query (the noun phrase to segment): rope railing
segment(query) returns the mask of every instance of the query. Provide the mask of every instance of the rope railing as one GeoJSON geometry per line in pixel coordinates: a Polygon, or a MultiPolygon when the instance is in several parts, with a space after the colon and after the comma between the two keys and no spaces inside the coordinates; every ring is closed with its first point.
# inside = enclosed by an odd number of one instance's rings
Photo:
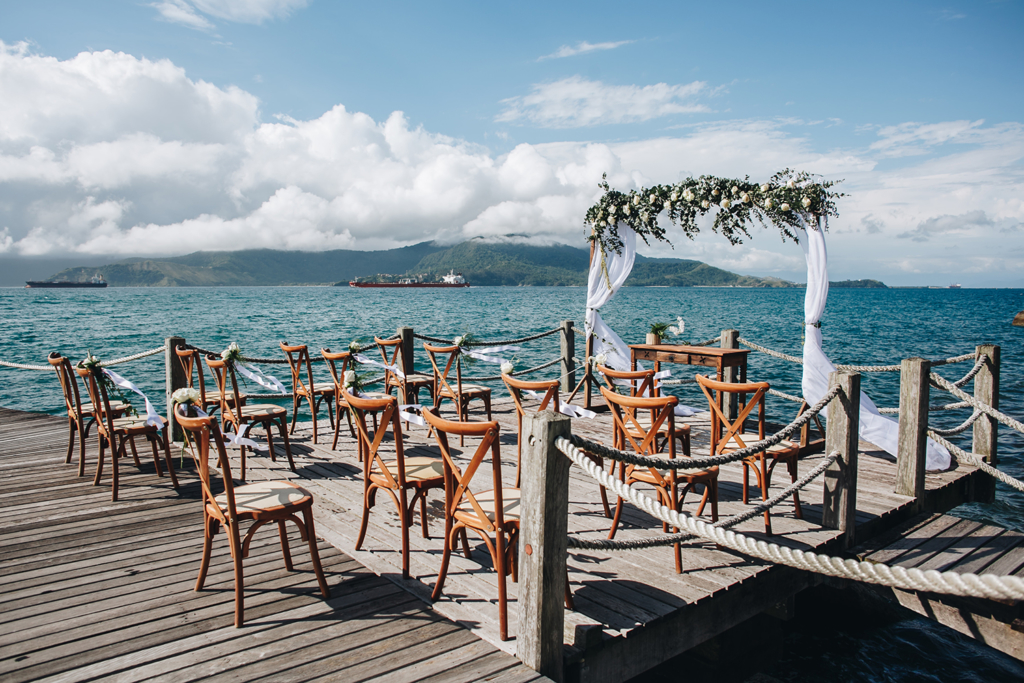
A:
{"type": "Polygon", "coordinates": [[[597,455],[635,466],[677,470],[698,470],[738,461],[766,450],[775,445],[799,429],[827,406],[830,401],[837,396],[841,388],[837,384],[818,402],[785,427],[764,439],[745,447],[726,454],[701,457],[665,458],[641,455],[611,448],[574,434],[570,438],[574,445],[597,455]]]}
{"type": "MultiPolygon", "coordinates": [[[[964,401],[946,404],[929,406],[929,412],[956,410],[972,407],[970,403],[964,401]]],[[[898,407],[890,407],[886,408],[878,408],[880,414],[899,414],[900,411],[898,407]]]]}
{"type": "Polygon", "coordinates": [[[929,430],[928,434],[937,442],[946,448],[961,463],[974,466],[1000,481],[1020,491],[1024,491],[1024,483],[987,463],[978,454],[965,451],[941,436],[936,430],[929,430]]]}
{"type": "Polygon", "coordinates": [[[607,473],[569,440],[559,436],[555,443],[556,447],[599,483],[661,521],[712,542],[751,557],[837,578],[849,579],[907,590],[934,592],[973,597],[1020,600],[1024,598],[1024,579],[1012,576],[980,575],[965,573],[928,571],[830,556],[783,546],[756,539],[734,531],[718,527],[665,506],[607,473]]]}
{"type": "MultiPolygon", "coordinates": [[[[902,369],[900,364],[884,365],[855,365],[837,364],[835,369],[844,371],[867,373],[898,372],[902,369]]],[[[737,337],[738,343],[765,354],[776,358],[799,364],[803,363],[803,359],[765,347],[742,337],[737,337]]],[[[957,356],[931,361],[932,367],[963,362],[975,358],[975,353],[971,352],[957,356]]]]}
{"type": "MultiPolygon", "coordinates": [[[[730,528],[759,515],[770,509],[796,492],[801,490],[823,473],[839,456],[838,451],[834,451],[803,477],[770,499],[750,508],[744,512],[724,520],[720,520],[711,525],[720,528],[730,528]]],[[[651,538],[623,540],[603,539],[584,539],[570,535],[567,539],[569,548],[592,550],[627,550],[670,545],[695,538],[693,533],[678,533],[651,538]]]]}
{"type": "Polygon", "coordinates": [[[803,363],[802,358],[795,357],[757,344],[742,337],[738,337],[737,342],[752,349],[773,357],[799,364],[803,363]]]}
{"type": "Polygon", "coordinates": [[[930,428],[930,431],[943,437],[956,435],[965,431],[973,425],[981,415],[980,411],[975,410],[969,418],[960,425],[949,429],[944,429],[930,428]]]}
{"type": "Polygon", "coordinates": [[[49,371],[53,370],[53,367],[49,365],[44,366],[9,362],[0,360],[0,367],[6,367],[14,369],[19,369],[39,371],[49,371]]]}
{"type": "MultiPolygon", "coordinates": [[[[105,367],[130,362],[161,353],[166,350],[166,346],[162,345],[153,349],[108,361],[101,363],[105,367]]],[[[53,370],[53,366],[49,365],[37,365],[0,361],[0,367],[9,367],[15,369],[20,369],[40,371],[48,371],[53,370]]]]}
{"type": "Polygon", "coordinates": [[[784,399],[788,401],[799,403],[803,403],[805,401],[802,397],[789,394],[774,389],[768,388],[768,394],[776,397],[784,399]]]}
{"type": "MultiPolygon", "coordinates": [[[[464,346],[473,347],[479,347],[520,344],[546,337],[557,333],[561,331],[561,326],[533,335],[516,339],[500,340],[474,340],[466,342],[464,346]]],[[[445,339],[431,336],[414,333],[414,338],[437,344],[442,344],[450,346],[455,344],[454,340],[445,339]]]]}
{"type": "Polygon", "coordinates": [[[929,373],[932,384],[947,391],[974,408],[1001,423],[1020,433],[1024,433],[1024,424],[980,401],[945,379],[935,373],[929,373]]]}
{"type": "MultiPolygon", "coordinates": [[[[288,364],[287,358],[263,358],[242,356],[241,360],[245,362],[265,364],[288,364]]],[[[209,355],[220,356],[221,352],[210,351],[190,344],[184,344],[186,348],[198,351],[201,355],[209,355]]],[[[370,344],[360,345],[359,351],[363,352],[375,349],[380,345],[375,342],[370,344]]],[[[310,352],[310,362],[323,362],[326,360],[321,356],[310,352]]],[[[387,339],[387,341],[393,341],[398,336],[394,336],[387,339]]]]}
{"type": "MultiPolygon", "coordinates": [[[[511,376],[517,376],[529,374],[552,366],[561,362],[563,360],[560,357],[537,366],[523,370],[510,373],[511,376]]],[[[463,377],[463,380],[474,381],[489,381],[500,380],[503,375],[499,374],[498,375],[479,377],[463,377]]]]}

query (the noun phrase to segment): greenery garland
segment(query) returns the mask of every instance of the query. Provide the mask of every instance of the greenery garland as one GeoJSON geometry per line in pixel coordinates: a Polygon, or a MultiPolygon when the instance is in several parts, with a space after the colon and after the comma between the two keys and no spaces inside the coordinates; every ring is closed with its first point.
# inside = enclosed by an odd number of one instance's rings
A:
{"type": "Polygon", "coordinates": [[[713,231],[719,232],[735,245],[750,237],[748,228],[755,220],[765,227],[771,224],[780,230],[784,242],[787,237],[798,242],[795,230],[800,227],[798,217],[838,216],[835,200],[845,195],[830,189],[840,181],[817,181],[812,174],[784,169],[762,184],[751,182],[748,176],[742,180],[703,175],[697,178],[688,178],[675,184],[654,186],[624,193],[609,188],[606,174],[600,186],[606,191],[601,200],[587,211],[585,223],[593,228],[590,238],[606,248],[621,254],[623,245],[616,226],[620,222],[627,224],[649,245],[651,239],[668,242],[664,228],[657,221],[662,212],[691,239],[700,231],[695,219],[716,210],[713,231]]]}

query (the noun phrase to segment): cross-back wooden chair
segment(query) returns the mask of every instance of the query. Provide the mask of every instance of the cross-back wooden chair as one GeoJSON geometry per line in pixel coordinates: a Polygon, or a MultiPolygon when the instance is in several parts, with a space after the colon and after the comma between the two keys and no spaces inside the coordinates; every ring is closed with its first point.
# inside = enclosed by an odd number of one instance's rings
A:
{"type": "Polygon", "coordinates": [[[287,357],[292,376],[293,394],[293,412],[290,433],[294,433],[300,403],[303,398],[309,403],[312,416],[313,443],[317,443],[318,438],[317,423],[317,411],[320,404],[327,398],[330,423],[333,429],[335,425],[333,404],[336,393],[335,383],[331,382],[316,382],[313,377],[312,366],[307,345],[290,345],[284,340],[280,345],[287,357]],[[301,377],[305,369],[305,380],[301,377]]]}
{"type": "MultiPolygon", "coordinates": [[[[220,391],[214,388],[207,389],[204,372],[202,366],[201,354],[199,350],[185,346],[178,345],[175,350],[181,366],[187,378],[187,388],[198,387],[201,397],[202,411],[209,413],[219,408],[221,400],[220,391]]],[[[243,404],[245,399],[244,394],[241,398],[243,404]]],[[[238,397],[232,397],[232,402],[238,397]]]]}
{"type": "Polygon", "coordinates": [[[307,542],[320,592],[325,599],[331,597],[319,558],[312,511],[313,497],[307,490],[289,481],[266,481],[238,486],[234,484],[222,434],[216,419],[212,417],[188,417],[180,405],[175,408],[177,423],[192,436],[191,445],[201,483],[204,508],[204,544],[200,569],[194,591],[203,589],[210,562],[213,538],[221,527],[226,529],[234,570],[235,592],[235,627],[241,627],[244,619],[244,585],[242,560],[248,556],[253,534],[264,525],[272,522],[277,524],[286,570],[294,571],[287,536],[286,522],[291,521],[298,527],[301,539],[307,542]],[[215,447],[218,468],[224,491],[215,495],[210,460],[211,442],[215,447]],[[241,523],[252,521],[243,537],[241,533],[241,523]]]}
{"type": "MultiPolygon", "coordinates": [[[[459,422],[468,421],[468,407],[471,400],[478,399],[483,401],[488,421],[492,419],[491,406],[491,389],[482,385],[463,383],[462,375],[461,350],[459,346],[434,346],[424,342],[424,347],[428,354],[433,368],[434,392],[434,408],[438,410],[443,400],[447,399],[455,403],[459,422]],[[438,362],[438,356],[446,359],[443,371],[438,362]],[[450,379],[450,373],[454,367],[455,373],[454,385],[450,379]]],[[[460,434],[460,445],[464,445],[464,435],[460,434]]]]}
{"type": "Polygon", "coordinates": [[[335,411],[334,434],[331,449],[336,449],[341,425],[340,420],[344,412],[351,436],[355,439],[356,435],[351,418],[349,407],[344,397],[343,384],[345,373],[348,369],[351,355],[349,351],[339,352],[333,352],[328,348],[322,348],[321,353],[324,358],[335,388],[335,411]],[[337,363],[341,365],[340,370],[337,363]]]}
{"type": "Polygon", "coordinates": [[[355,415],[363,456],[363,506],[361,526],[355,548],[359,551],[365,538],[370,512],[374,508],[377,491],[384,490],[395,504],[399,514],[402,539],[402,576],[409,579],[409,529],[412,525],[417,501],[419,502],[423,538],[429,538],[426,498],[430,489],[444,489],[444,468],[441,458],[426,456],[406,456],[399,417],[398,399],[389,395],[382,398],[362,398],[343,390],[345,400],[355,415]],[[380,427],[375,427],[372,433],[368,430],[366,416],[367,412],[380,415],[380,427]],[[393,457],[384,458],[383,450],[385,437],[389,430],[392,435],[393,457]]]}
{"type": "MultiPolygon", "coordinates": [[[[597,366],[598,371],[604,376],[607,385],[610,390],[618,393],[620,387],[629,387],[629,396],[636,397],[658,397],[660,392],[654,377],[656,373],[652,370],[622,371],[603,366],[597,366]]],[[[676,438],[680,441],[680,447],[688,454],[689,430],[689,425],[675,425],[676,438]]],[[[636,415],[636,419],[643,424],[650,425],[655,415],[655,411],[643,411],[636,415]]],[[[617,433],[616,448],[623,448],[623,441],[621,435],[617,433]]]]}
{"type": "Polygon", "coordinates": [[[421,389],[428,389],[433,400],[434,394],[434,376],[415,373],[412,368],[406,369],[401,361],[402,357],[402,339],[388,339],[374,338],[385,364],[399,368],[403,371],[404,377],[385,369],[385,393],[390,393],[393,388],[397,389],[402,400],[406,404],[414,404],[419,403],[419,393],[421,389]]]}
{"type": "MultiPolygon", "coordinates": [[[[677,456],[674,417],[674,409],[678,402],[675,396],[653,397],[627,397],[599,386],[606,403],[611,407],[615,427],[622,440],[621,450],[631,449],[639,455],[666,455],[670,460],[677,456]],[[636,414],[640,411],[652,411],[653,417],[650,424],[643,424],[636,414]]],[[[703,484],[704,490],[696,515],[700,516],[709,500],[712,508],[712,521],[718,521],[718,466],[704,470],[682,470],[670,469],[666,475],[654,467],[641,467],[620,463],[619,479],[627,484],[642,482],[653,486],[661,503],[677,511],[681,511],[686,493],[703,484]]],[[[613,538],[619,524],[624,501],[618,498],[609,538],[613,538]]],[[[680,544],[674,545],[677,574],[682,571],[680,544]]],[[[690,458],[688,431],[682,455],[690,458]]],[[[663,531],[668,532],[668,525],[663,523],[663,531]]]]}
{"type": "MultiPolygon", "coordinates": [[[[272,461],[276,461],[271,428],[274,423],[278,424],[286,455],[291,469],[296,471],[288,437],[287,420],[287,412],[285,408],[272,404],[252,404],[244,403],[239,406],[225,397],[242,395],[239,391],[235,371],[232,363],[211,354],[206,357],[206,363],[214,375],[221,396],[220,409],[221,422],[226,426],[230,424],[237,434],[245,424],[262,426],[265,430],[268,448],[272,461]]],[[[239,444],[240,456],[240,478],[245,481],[245,463],[246,447],[239,444]]]]}
{"type": "MultiPolygon", "coordinates": [[[[86,442],[91,426],[96,420],[97,412],[92,401],[82,402],[76,373],[73,369],[69,359],[53,351],[48,357],[48,361],[55,370],[62,389],[68,419],[69,439],[65,463],[70,463],[74,449],[76,432],[79,436],[79,468],[78,476],[85,476],[85,462],[86,442]]],[[[110,406],[114,417],[122,417],[124,406],[120,401],[111,401],[110,406]]]]}
{"type": "Polygon", "coordinates": [[[77,366],[76,371],[84,380],[92,403],[95,408],[96,424],[99,436],[99,452],[94,485],[99,485],[101,481],[106,447],[110,447],[112,478],[112,501],[118,501],[119,477],[118,459],[127,455],[129,447],[136,466],[141,466],[134,440],[136,436],[144,436],[151,443],[155,468],[158,476],[163,476],[159,459],[159,450],[158,443],[163,446],[165,461],[174,489],[179,487],[171,458],[167,430],[168,420],[161,416],[162,427],[146,424],[146,417],[122,417],[115,412],[111,403],[104,384],[97,376],[102,370],[77,366]]]}
{"type": "MultiPolygon", "coordinates": [[[[717,381],[708,377],[696,375],[697,381],[708,401],[712,414],[710,452],[714,454],[731,453],[765,438],[765,397],[770,386],[767,382],[730,383],[717,381]],[[736,420],[730,420],[722,406],[728,404],[729,394],[736,394],[738,398],[738,413],[736,420]],[[756,406],[757,431],[746,431],[745,424],[756,406]]],[[[784,439],[781,443],[743,459],[743,503],[749,503],[749,469],[753,468],[763,502],[768,499],[772,472],[779,462],[785,462],[793,482],[797,482],[800,445],[784,439]]],[[[795,517],[802,520],[802,512],[798,492],[794,491],[795,517]]],[[[766,509],[764,515],[766,534],[772,535],[770,513],[766,509]]]]}

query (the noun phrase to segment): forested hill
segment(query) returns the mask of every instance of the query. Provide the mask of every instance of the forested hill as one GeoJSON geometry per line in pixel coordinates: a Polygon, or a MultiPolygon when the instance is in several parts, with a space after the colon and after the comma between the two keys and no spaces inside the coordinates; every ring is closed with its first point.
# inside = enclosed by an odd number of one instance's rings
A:
{"type": "MultiPolygon", "coordinates": [[[[444,246],[429,242],[383,251],[336,250],[321,252],[254,250],[227,252],[198,252],[183,256],[155,259],[129,259],[99,267],[71,268],[51,276],[53,280],[85,281],[99,274],[112,286],[242,286],[344,284],[353,279],[385,273],[395,275],[426,275],[431,279],[452,271],[461,272],[472,285],[541,286],[586,286],[589,250],[565,245],[534,246],[517,242],[497,242],[478,238],[452,246],[444,246]]],[[[627,286],[711,286],[784,287],[801,286],[778,279],[738,275],[695,260],[667,258],[650,258],[638,256],[627,286]]]]}

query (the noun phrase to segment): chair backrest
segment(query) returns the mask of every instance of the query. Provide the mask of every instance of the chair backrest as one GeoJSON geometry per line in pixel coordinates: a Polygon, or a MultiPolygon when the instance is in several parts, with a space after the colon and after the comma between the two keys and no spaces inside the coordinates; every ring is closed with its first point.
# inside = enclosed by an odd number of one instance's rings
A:
{"type": "Polygon", "coordinates": [[[225,511],[217,504],[212,485],[209,459],[210,455],[211,443],[216,447],[218,461],[217,465],[224,487],[224,492],[227,503],[226,518],[235,519],[237,515],[233,480],[222,434],[216,418],[210,416],[188,417],[181,404],[175,406],[175,416],[177,424],[192,438],[187,441],[197,465],[197,470],[201,484],[203,500],[208,513],[212,514],[220,523],[226,524],[225,511]]]}
{"type": "Polygon", "coordinates": [[[104,382],[99,379],[103,369],[98,368],[92,369],[82,366],[76,366],[76,372],[83,380],[87,388],[88,394],[93,405],[95,420],[100,434],[110,440],[114,432],[114,414],[110,407],[109,399],[104,382]]]}
{"type": "MultiPolygon", "coordinates": [[[[406,369],[402,361],[402,339],[382,339],[375,336],[374,339],[377,344],[385,365],[400,368],[404,374],[411,374],[413,369],[406,369]],[[390,351],[391,357],[387,356],[390,351]]],[[[385,367],[385,387],[393,383],[404,385],[404,379],[385,367]]]]}
{"type": "Polygon", "coordinates": [[[51,352],[47,360],[55,370],[61,385],[67,411],[69,416],[81,417],[82,413],[82,405],[79,387],[69,359],[56,352],[51,352]]]}
{"type": "Polygon", "coordinates": [[[740,449],[754,442],[751,438],[742,436],[745,432],[745,423],[754,407],[758,407],[757,417],[758,427],[756,440],[762,440],[765,435],[765,396],[771,385],[765,382],[732,383],[722,382],[700,375],[696,375],[696,380],[708,400],[712,415],[710,452],[715,455],[727,449],[740,449]],[[722,407],[728,403],[725,399],[732,394],[738,395],[738,414],[736,420],[730,420],[722,407]],[[744,400],[748,394],[752,397],[748,401],[744,400]],[[725,435],[720,433],[724,427],[725,435]]]}
{"type": "Polygon", "coordinates": [[[440,394],[443,386],[454,396],[461,396],[462,392],[461,359],[461,349],[458,345],[446,346],[434,346],[424,342],[423,346],[428,353],[433,368],[435,385],[435,397],[440,394]],[[456,386],[454,390],[448,379],[449,373],[454,365],[456,373],[456,386]],[[443,371],[439,368],[437,356],[448,357],[443,371]]]}
{"type": "Polygon", "coordinates": [[[406,477],[403,440],[399,416],[398,401],[396,397],[389,396],[382,398],[359,397],[342,388],[343,397],[356,416],[356,425],[359,436],[364,468],[364,478],[368,479],[371,474],[381,475],[392,489],[404,488],[406,484],[406,477]],[[397,467],[397,478],[388,468],[380,453],[381,446],[389,428],[393,434],[397,467]],[[372,436],[368,429],[366,417],[367,413],[381,413],[378,425],[372,436]]]}
{"type": "Polygon", "coordinates": [[[194,369],[198,375],[198,385],[203,405],[206,404],[205,380],[201,362],[201,353],[196,349],[180,345],[174,348],[182,368],[187,378],[187,387],[191,388],[195,386],[195,381],[193,377],[194,369]]]}
{"type": "Polygon", "coordinates": [[[322,348],[321,353],[326,362],[328,370],[337,389],[341,389],[343,384],[345,372],[347,371],[351,358],[351,353],[347,351],[341,352],[333,352],[328,348],[322,348]],[[339,361],[341,365],[340,371],[337,367],[339,361]]]}
{"type": "Polygon", "coordinates": [[[545,392],[536,410],[539,412],[549,408],[558,413],[560,404],[559,397],[559,380],[531,381],[519,380],[503,373],[502,378],[513,398],[520,421],[520,427],[522,417],[526,412],[522,404],[522,391],[545,392]]]}
{"type": "Polygon", "coordinates": [[[658,396],[657,388],[654,382],[655,370],[619,371],[599,364],[596,369],[602,373],[608,386],[613,392],[617,392],[617,386],[630,386],[630,396],[658,396]]]}
{"type": "MultiPolygon", "coordinates": [[[[629,397],[621,395],[604,387],[599,387],[604,398],[612,410],[613,419],[617,432],[622,436],[624,441],[628,441],[637,454],[650,455],[660,452],[657,440],[658,433],[664,427],[669,430],[674,429],[674,409],[678,402],[675,396],[651,397],[629,397]],[[652,417],[649,425],[645,425],[636,417],[639,410],[651,410],[652,417]]],[[[669,457],[675,458],[675,438],[669,438],[664,440],[669,449],[669,457]]]]}
{"type": "Polygon", "coordinates": [[[287,341],[282,341],[279,346],[286,354],[292,377],[293,394],[301,394],[300,388],[308,395],[312,397],[314,393],[314,383],[310,358],[307,345],[288,345],[287,341]],[[307,384],[303,382],[302,377],[303,366],[305,367],[307,384]]]}
{"type": "Polygon", "coordinates": [[[504,529],[504,503],[502,493],[501,465],[499,435],[500,427],[498,421],[484,422],[460,422],[445,420],[430,410],[423,410],[422,414],[432,429],[442,454],[445,476],[447,514],[452,516],[463,501],[467,501],[486,529],[493,532],[497,528],[504,529]],[[473,493],[472,479],[489,453],[491,462],[495,522],[491,525],[488,515],[473,493]],[[448,434],[476,437],[482,440],[463,471],[454,461],[448,439],[448,434]]]}
{"type": "Polygon", "coordinates": [[[233,363],[223,359],[216,355],[211,354],[206,356],[206,364],[214,375],[220,395],[220,411],[221,419],[226,423],[230,422],[238,429],[241,422],[243,400],[229,401],[229,397],[243,397],[238,388],[236,376],[233,363]],[[227,387],[230,380],[230,389],[227,387]]]}

